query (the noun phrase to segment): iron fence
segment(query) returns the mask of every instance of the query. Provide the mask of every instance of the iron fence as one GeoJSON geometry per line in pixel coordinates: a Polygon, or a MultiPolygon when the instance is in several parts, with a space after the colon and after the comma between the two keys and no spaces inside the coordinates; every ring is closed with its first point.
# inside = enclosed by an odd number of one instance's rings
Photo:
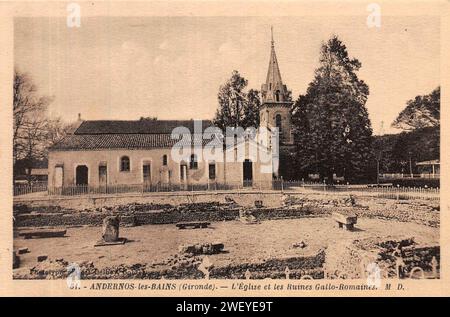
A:
{"type": "Polygon", "coordinates": [[[14,196],[25,195],[34,193],[45,192],[48,190],[48,186],[47,182],[34,182],[30,183],[23,183],[15,184],[13,188],[13,194],[14,196]]]}
{"type": "Polygon", "coordinates": [[[14,188],[14,196],[18,196],[37,193],[41,193],[42,195],[59,196],[96,195],[105,194],[140,193],[142,194],[156,192],[177,192],[190,191],[188,192],[239,190],[245,191],[260,190],[272,190],[284,192],[317,192],[344,193],[375,196],[383,198],[396,199],[439,199],[440,188],[408,187],[368,185],[356,185],[344,184],[330,185],[323,183],[299,181],[285,181],[281,179],[270,181],[260,182],[252,180],[248,180],[241,182],[225,184],[213,181],[206,183],[184,184],[157,183],[155,184],[119,184],[100,186],[77,185],[60,187],[48,187],[47,183],[17,184],[14,188]]]}

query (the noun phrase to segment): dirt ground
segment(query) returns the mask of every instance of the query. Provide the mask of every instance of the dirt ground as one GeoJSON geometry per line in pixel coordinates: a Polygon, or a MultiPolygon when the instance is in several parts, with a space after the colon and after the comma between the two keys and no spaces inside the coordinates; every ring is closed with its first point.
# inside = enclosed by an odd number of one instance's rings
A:
{"type": "Polygon", "coordinates": [[[219,242],[224,244],[226,252],[210,256],[210,260],[217,266],[243,262],[257,262],[273,258],[307,255],[313,254],[322,248],[333,247],[337,241],[362,239],[368,237],[384,237],[397,236],[414,237],[416,242],[420,244],[439,244],[439,229],[414,223],[409,223],[378,219],[358,218],[357,231],[349,232],[337,228],[334,221],[330,217],[312,218],[273,220],[264,221],[260,223],[248,225],[238,221],[216,222],[206,229],[192,229],[178,230],[174,224],[162,225],[150,225],[126,228],[120,228],[120,236],[130,240],[125,245],[94,247],[95,242],[101,238],[101,227],[67,228],[67,237],[59,238],[33,239],[14,238],[14,249],[27,247],[30,252],[20,255],[21,261],[20,268],[31,268],[37,264],[37,256],[46,255],[52,260],[63,258],[65,261],[80,263],[84,261],[92,261],[96,267],[100,268],[123,264],[157,264],[178,253],[179,246],[185,244],[219,242]],[[306,248],[294,248],[293,243],[306,242],[306,248]]]}

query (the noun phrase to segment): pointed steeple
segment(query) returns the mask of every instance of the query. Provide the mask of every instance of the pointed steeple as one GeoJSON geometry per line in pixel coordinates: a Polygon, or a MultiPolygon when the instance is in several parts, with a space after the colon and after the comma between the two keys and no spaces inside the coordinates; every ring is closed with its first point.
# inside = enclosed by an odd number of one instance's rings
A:
{"type": "Polygon", "coordinates": [[[286,101],[287,93],[287,89],[285,85],[283,85],[280,71],[276,55],[273,34],[273,27],[271,27],[271,51],[268,70],[266,79],[266,83],[262,85],[262,90],[263,102],[279,102],[286,101]]]}
{"type": "MultiPolygon", "coordinates": [[[[285,145],[289,146],[293,144],[293,140],[291,128],[291,108],[293,103],[286,85],[283,84],[279,67],[276,55],[273,33],[273,29],[271,26],[271,48],[269,64],[266,81],[261,88],[262,102],[260,110],[260,126],[268,128],[271,131],[277,131],[272,128],[278,128],[279,141],[280,147],[285,145]]],[[[271,144],[271,139],[267,140],[267,144],[271,144]]]]}
{"type": "Polygon", "coordinates": [[[266,85],[269,86],[275,87],[277,84],[282,85],[282,81],[280,72],[277,60],[274,43],[273,34],[273,27],[271,27],[271,52],[268,71],[266,81],[266,85]]]}

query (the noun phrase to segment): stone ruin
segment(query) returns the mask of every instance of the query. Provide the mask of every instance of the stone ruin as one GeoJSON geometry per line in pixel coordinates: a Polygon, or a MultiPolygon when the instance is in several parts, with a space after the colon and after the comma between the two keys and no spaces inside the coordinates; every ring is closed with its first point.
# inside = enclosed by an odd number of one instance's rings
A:
{"type": "Polygon", "coordinates": [[[123,244],[126,242],[126,238],[119,238],[120,217],[116,215],[117,216],[108,216],[103,219],[102,234],[102,239],[98,241],[94,246],[106,246],[110,245],[123,244]]]}
{"type": "Polygon", "coordinates": [[[192,256],[199,255],[209,255],[222,253],[225,245],[222,243],[202,243],[204,244],[198,243],[200,244],[185,245],[181,245],[179,248],[179,252],[182,254],[187,254],[192,256]]]}
{"type": "Polygon", "coordinates": [[[104,218],[103,222],[102,233],[102,238],[104,242],[114,242],[118,241],[119,237],[119,232],[120,220],[118,216],[109,216],[104,218]]]}
{"type": "Polygon", "coordinates": [[[239,211],[239,219],[242,223],[249,224],[254,224],[259,223],[259,222],[253,214],[251,209],[241,208],[239,211]]]}

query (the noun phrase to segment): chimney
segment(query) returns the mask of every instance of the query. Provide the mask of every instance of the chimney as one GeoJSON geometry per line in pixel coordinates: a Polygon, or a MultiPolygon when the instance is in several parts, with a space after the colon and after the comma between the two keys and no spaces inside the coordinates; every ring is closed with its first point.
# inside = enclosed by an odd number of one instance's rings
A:
{"type": "Polygon", "coordinates": [[[78,121],[82,121],[81,117],[81,113],[78,113],[78,121]]]}

